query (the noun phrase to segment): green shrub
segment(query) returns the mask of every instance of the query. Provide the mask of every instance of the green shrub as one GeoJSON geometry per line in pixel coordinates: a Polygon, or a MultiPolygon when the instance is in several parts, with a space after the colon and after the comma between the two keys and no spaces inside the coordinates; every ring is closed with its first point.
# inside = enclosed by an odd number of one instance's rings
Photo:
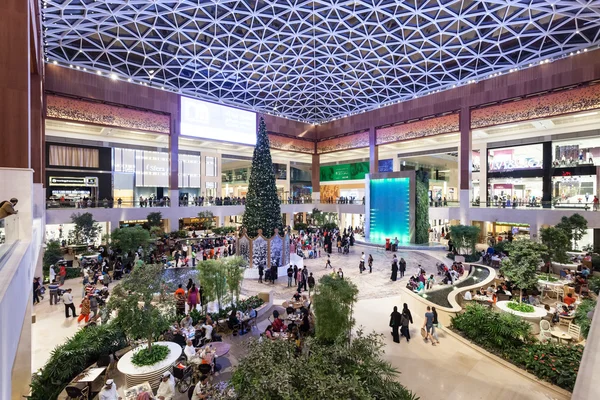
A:
{"type": "MultiPolygon", "coordinates": [[[[465,262],[470,263],[477,262],[479,261],[481,257],[480,254],[476,253],[477,254],[470,254],[464,255],[465,262]]],[[[448,253],[447,253],[446,257],[454,261],[455,260],[455,256],[454,253],[450,252],[448,253]]]]}
{"type": "Polygon", "coordinates": [[[591,259],[592,265],[592,267],[593,271],[600,272],[600,256],[596,255],[592,255],[592,261],[591,259]]]}
{"type": "Polygon", "coordinates": [[[168,346],[154,344],[148,348],[144,348],[136,352],[131,359],[131,363],[139,367],[153,365],[163,360],[168,356],[170,351],[168,346]]]}
{"type": "Polygon", "coordinates": [[[338,228],[338,224],[334,222],[325,222],[321,227],[322,230],[325,231],[333,231],[333,230],[338,228]]]}
{"type": "Polygon", "coordinates": [[[525,303],[509,302],[507,305],[508,308],[519,312],[530,313],[534,312],[535,308],[531,305],[525,303]]]}
{"type": "Polygon", "coordinates": [[[300,231],[302,230],[306,232],[308,228],[308,225],[305,223],[300,222],[296,222],[294,225],[294,230],[299,232],[300,231]]]}
{"type": "Polygon", "coordinates": [[[588,279],[588,283],[589,289],[597,295],[600,294],[600,277],[598,276],[593,276],[588,279]]]}
{"type": "Polygon", "coordinates": [[[507,313],[499,313],[479,304],[473,304],[467,306],[464,312],[458,315],[452,319],[452,326],[469,339],[487,349],[501,351],[507,348],[523,346],[525,340],[528,342],[532,340],[531,325],[517,316],[507,313]]]}
{"type": "Polygon", "coordinates": [[[465,312],[453,318],[451,327],[473,342],[538,377],[569,391],[573,390],[583,350],[582,346],[575,346],[552,343],[537,343],[531,333],[531,328],[528,323],[516,316],[505,313],[499,313],[477,304],[467,306],[465,312]]]}
{"type": "Polygon", "coordinates": [[[530,344],[522,348],[518,348],[508,349],[505,356],[509,361],[533,374],[537,377],[567,390],[572,391],[574,387],[584,347],[580,346],[565,345],[547,342],[548,343],[540,343],[530,344]]]}
{"type": "Polygon", "coordinates": [[[584,337],[587,338],[591,325],[591,319],[588,318],[587,314],[595,308],[597,303],[596,300],[588,299],[584,299],[581,303],[577,308],[575,312],[575,323],[581,327],[581,332],[584,337]]]}
{"type": "Polygon", "coordinates": [[[44,400],[55,399],[68,383],[85,369],[97,361],[100,356],[110,354],[127,346],[125,334],[115,325],[111,323],[106,325],[91,327],[80,330],[63,344],[52,350],[50,358],[41,370],[33,376],[31,386],[32,390],[30,400],[44,400]]]}

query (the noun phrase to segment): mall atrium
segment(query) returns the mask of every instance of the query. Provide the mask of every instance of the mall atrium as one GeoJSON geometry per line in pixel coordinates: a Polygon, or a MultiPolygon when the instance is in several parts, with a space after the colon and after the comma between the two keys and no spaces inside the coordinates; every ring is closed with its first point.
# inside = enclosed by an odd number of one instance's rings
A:
{"type": "MultiPolygon", "coordinates": [[[[220,366],[207,374],[212,397],[199,397],[204,372],[191,378],[189,392],[177,390],[171,399],[347,398],[330,393],[312,398],[289,388],[278,395],[239,383],[252,358],[247,342],[268,336],[280,313],[295,325],[290,299],[296,292],[287,268],[298,264],[316,278],[316,293],[309,290],[299,318],[306,317],[307,335],[287,326],[305,366],[322,343],[318,301],[329,274],[326,261],[356,290],[345,335],[360,342],[360,330],[381,334],[381,358],[401,373],[390,379],[422,399],[600,399],[600,321],[594,314],[600,281],[600,14],[599,0],[421,0],[294,0],[211,1],[185,0],[3,0],[0,15],[0,175],[0,399],[118,399],[158,398],[161,394],[160,373],[171,370],[178,389],[177,364],[184,344],[163,340],[176,348],[147,376],[124,365],[140,344],[120,323],[117,295],[138,270],[156,264],[166,268],[160,284],[184,285],[184,312],[202,313],[197,328],[212,308],[226,322],[215,321],[213,337],[220,366]],[[244,262],[242,280],[228,298],[230,310],[260,298],[252,323],[228,326],[219,296],[213,298],[201,263],[208,258],[220,263],[221,250],[244,262]],[[246,221],[257,192],[275,186],[280,230],[252,237],[246,221]],[[102,294],[94,268],[110,283],[105,316],[93,326],[64,316],[69,304],[83,313],[97,289],[102,294]],[[498,321],[511,338],[489,339],[485,330],[467,331],[468,317],[498,321]],[[396,343],[394,320],[393,306],[411,308],[408,342],[396,343]],[[134,228],[152,234],[126,252],[120,233],[134,228]],[[196,309],[188,277],[213,301],[196,309]],[[105,340],[100,333],[118,327],[125,343],[113,338],[110,350],[97,349],[105,340]],[[263,264],[276,276],[272,285],[262,282],[261,249],[272,254],[263,264]],[[429,307],[436,307],[434,336],[420,336],[430,328],[429,307]],[[93,346],[66,352],[87,339],[96,328],[93,346]],[[236,388],[236,395],[216,394],[216,388],[236,388]],[[259,158],[261,144],[266,144],[269,158],[259,158]],[[148,387],[148,398],[134,392],[148,387]],[[266,187],[255,184],[268,174],[266,187]],[[50,371],[69,364],[64,373],[50,371]],[[365,258],[372,257],[364,274],[365,258]]],[[[272,376],[295,380],[295,373],[277,371],[272,376]]],[[[353,398],[386,399],[371,392],[353,398]]]]}

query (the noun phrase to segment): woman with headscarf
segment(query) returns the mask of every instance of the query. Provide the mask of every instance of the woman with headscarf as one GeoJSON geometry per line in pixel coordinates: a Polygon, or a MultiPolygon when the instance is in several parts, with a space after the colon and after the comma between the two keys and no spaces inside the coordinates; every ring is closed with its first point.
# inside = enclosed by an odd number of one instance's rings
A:
{"type": "Polygon", "coordinates": [[[402,318],[401,325],[402,325],[401,330],[401,335],[407,338],[407,342],[408,341],[410,340],[409,323],[413,323],[412,315],[409,309],[408,310],[407,302],[403,304],[402,318]]]}
{"type": "Polygon", "coordinates": [[[391,312],[390,319],[390,326],[392,329],[392,333],[393,339],[395,343],[399,343],[399,329],[401,325],[401,320],[402,316],[398,311],[396,306],[395,305],[392,314],[391,312]]]}
{"type": "Polygon", "coordinates": [[[394,254],[394,257],[392,261],[392,270],[391,279],[392,281],[396,281],[397,279],[398,268],[398,264],[396,256],[394,254]]]}

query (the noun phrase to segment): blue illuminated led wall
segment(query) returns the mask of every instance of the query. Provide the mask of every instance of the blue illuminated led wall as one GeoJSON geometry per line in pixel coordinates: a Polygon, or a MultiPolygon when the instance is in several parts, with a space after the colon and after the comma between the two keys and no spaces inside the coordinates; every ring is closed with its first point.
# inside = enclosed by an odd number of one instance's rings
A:
{"type": "Polygon", "coordinates": [[[384,243],[386,238],[393,240],[396,236],[401,243],[410,243],[410,178],[404,177],[402,178],[396,178],[374,179],[370,180],[370,229],[369,240],[374,243],[384,243]]]}

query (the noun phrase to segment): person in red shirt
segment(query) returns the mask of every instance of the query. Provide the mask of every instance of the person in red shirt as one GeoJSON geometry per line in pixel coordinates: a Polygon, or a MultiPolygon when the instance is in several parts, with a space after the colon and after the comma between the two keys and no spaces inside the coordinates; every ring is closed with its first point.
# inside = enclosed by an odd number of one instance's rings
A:
{"type": "Polygon", "coordinates": [[[575,304],[576,299],[574,298],[572,293],[568,293],[566,297],[564,297],[563,301],[569,308],[574,302],[575,304]]]}
{"type": "Polygon", "coordinates": [[[61,286],[64,285],[65,280],[66,276],[66,267],[64,264],[60,266],[59,274],[60,280],[60,284],[61,286]]]}
{"type": "Polygon", "coordinates": [[[276,318],[275,318],[272,324],[272,327],[274,332],[280,332],[284,330],[285,328],[283,321],[278,317],[276,318]]]}

